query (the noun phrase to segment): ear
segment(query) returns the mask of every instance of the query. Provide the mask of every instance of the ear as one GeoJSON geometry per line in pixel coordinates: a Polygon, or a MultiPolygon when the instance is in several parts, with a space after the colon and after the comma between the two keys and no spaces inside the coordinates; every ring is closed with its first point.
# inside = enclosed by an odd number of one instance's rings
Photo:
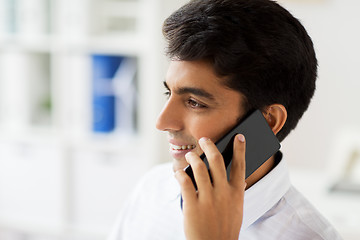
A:
{"type": "Polygon", "coordinates": [[[287,111],[285,107],[283,105],[279,104],[274,104],[269,106],[264,109],[263,114],[273,132],[274,132],[275,135],[282,129],[287,119],[287,111]]]}

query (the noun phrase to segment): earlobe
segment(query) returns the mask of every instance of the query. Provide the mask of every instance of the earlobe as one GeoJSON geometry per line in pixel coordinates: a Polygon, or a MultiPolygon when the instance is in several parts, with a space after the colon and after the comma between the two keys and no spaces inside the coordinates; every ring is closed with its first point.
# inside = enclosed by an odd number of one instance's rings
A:
{"type": "Polygon", "coordinates": [[[274,104],[269,106],[264,109],[263,114],[268,123],[270,127],[274,133],[276,135],[283,127],[284,126],[287,119],[287,111],[285,107],[283,105],[279,104],[274,104]]]}

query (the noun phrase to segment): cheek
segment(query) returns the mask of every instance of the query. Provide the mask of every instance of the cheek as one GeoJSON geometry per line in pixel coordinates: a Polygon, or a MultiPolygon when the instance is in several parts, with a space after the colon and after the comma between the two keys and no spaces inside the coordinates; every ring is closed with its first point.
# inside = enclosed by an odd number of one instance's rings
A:
{"type": "Polygon", "coordinates": [[[213,138],[212,137],[211,132],[207,124],[197,124],[199,125],[194,125],[194,127],[192,129],[192,136],[197,140],[198,140],[203,137],[213,138]]]}
{"type": "Polygon", "coordinates": [[[215,142],[221,138],[226,132],[233,128],[233,127],[236,123],[236,118],[232,119],[226,118],[224,118],[221,116],[217,117],[213,117],[205,120],[198,121],[194,121],[191,125],[191,135],[197,140],[198,140],[203,137],[205,137],[209,138],[213,141],[215,142]]]}

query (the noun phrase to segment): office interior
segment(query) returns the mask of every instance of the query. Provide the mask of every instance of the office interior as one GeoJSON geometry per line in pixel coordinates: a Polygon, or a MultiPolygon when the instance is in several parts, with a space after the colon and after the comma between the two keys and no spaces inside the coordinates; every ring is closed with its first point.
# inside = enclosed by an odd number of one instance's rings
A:
{"type": "MultiPolygon", "coordinates": [[[[161,33],[162,21],[172,12],[187,1],[179,0],[0,0],[0,240],[95,240],[106,239],[122,206],[140,177],[153,166],[170,161],[166,136],[155,129],[156,118],[165,101],[163,83],[168,61],[164,55],[165,43],[161,33]]],[[[289,166],[291,181],[335,227],[346,240],[360,239],[360,113],[358,105],[360,101],[360,63],[359,0],[278,0],[286,8],[303,23],[314,43],[319,63],[319,68],[316,93],[309,108],[295,130],[283,141],[281,149],[289,166]]]]}

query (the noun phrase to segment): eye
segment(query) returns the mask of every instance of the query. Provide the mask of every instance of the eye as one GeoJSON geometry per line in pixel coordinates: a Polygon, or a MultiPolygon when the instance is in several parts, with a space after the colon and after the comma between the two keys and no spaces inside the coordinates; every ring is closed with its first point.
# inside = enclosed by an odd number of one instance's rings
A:
{"type": "Polygon", "coordinates": [[[165,98],[169,98],[171,94],[169,90],[168,90],[164,92],[164,95],[167,97],[165,98]]]}
{"type": "Polygon", "coordinates": [[[192,108],[206,108],[206,106],[200,103],[195,100],[191,99],[188,99],[187,104],[192,108]]]}

